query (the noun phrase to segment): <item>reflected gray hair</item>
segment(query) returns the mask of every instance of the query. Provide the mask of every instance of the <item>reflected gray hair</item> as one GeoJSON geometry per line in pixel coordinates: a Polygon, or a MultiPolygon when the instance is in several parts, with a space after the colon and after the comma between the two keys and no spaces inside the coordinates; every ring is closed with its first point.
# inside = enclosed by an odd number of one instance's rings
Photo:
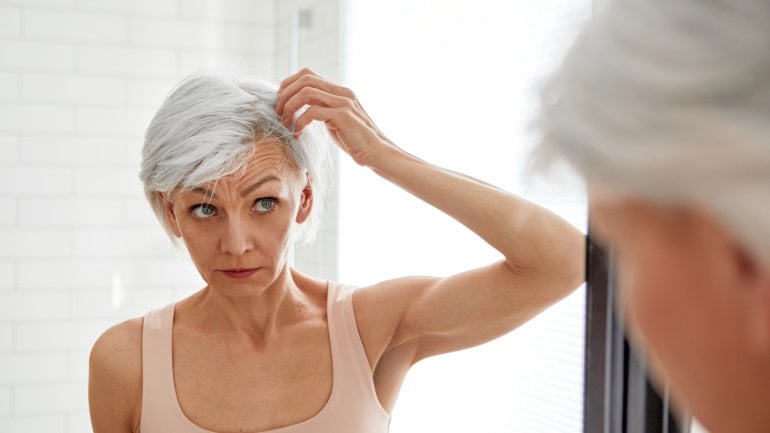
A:
{"type": "Polygon", "coordinates": [[[588,186],[625,196],[633,196],[670,204],[693,205],[714,215],[762,261],[770,262],[770,48],[770,2],[763,0],[612,0],[588,23],[541,94],[543,107],[536,125],[543,137],[534,155],[535,167],[543,168],[563,157],[586,178],[588,186]]]}
{"type": "Polygon", "coordinates": [[[324,127],[315,122],[305,129],[299,139],[295,139],[292,130],[284,126],[275,110],[277,99],[277,85],[245,75],[197,74],[183,79],[169,94],[152,120],[145,135],[140,176],[146,196],[153,210],[171,239],[176,242],[166,219],[163,200],[158,193],[168,194],[178,188],[191,189],[244,169],[261,142],[277,139],[282,143],[286,154],[300,170],[306,172],[311,181],[314,195],[312,214],[299,228],[298,241],[309,242],[314,238],[320,222],[326,189],[329,164],[328,145],[330,138],[324,127]]]}

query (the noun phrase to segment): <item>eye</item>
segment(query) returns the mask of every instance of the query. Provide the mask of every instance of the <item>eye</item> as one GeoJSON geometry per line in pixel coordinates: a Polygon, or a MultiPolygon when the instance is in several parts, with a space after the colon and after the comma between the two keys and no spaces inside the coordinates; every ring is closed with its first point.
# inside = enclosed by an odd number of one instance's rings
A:
{"type": "Polygon", "coordinates": [[[191,207],[190,211],[193,216],[198,219],[207,219],[215,215],[216,215],[216,209],[213,205],[207,204],[199,204],[191,207]]]}
{"type": "Polygon", "coordinates": [[[261,198],[256,201],[255,206],[255,210],[260,213],[268,213],[272,212],[275,208],[277,204],[278,200],[273,197],[268,197],[264,198],[261,198]]]}

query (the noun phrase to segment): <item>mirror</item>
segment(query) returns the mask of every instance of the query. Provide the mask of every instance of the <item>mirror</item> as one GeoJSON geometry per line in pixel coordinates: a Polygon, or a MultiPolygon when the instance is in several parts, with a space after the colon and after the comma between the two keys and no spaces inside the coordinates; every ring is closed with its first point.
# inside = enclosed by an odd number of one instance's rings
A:
{"type": "MultiPolygon", "coordinates": [[[[0,364],[0,431],[90,431],[87,402],[88,353],[96,338],[109,326],[182,298],[203,286],[185,254],[174,250],[149,209],[137,177],[144,130],[166,94],[181,77],[199,69],[239,65],[276,82],[301,65],[352,88],[383,132],[404,149],[436,164],[482,179],[551,209],[585,231],[585,199],[573,180],[544,183],[527,173],[527,154],[534,138],[528,127],[536,102],[536,87],[556,63],[578,24],[590,14],[590,1],[551,0],[534,4],[496,0],[433,3],[400,1],[381,2],[325,0],[314,2],[263,0],[253,1],[177,0],[122,2],[85,0],[57,2],[7,2],[0,5],[0,254],[0,364]]],[[[582,288],[517,331],[482,347],[426,360],[416,365],[405,384],[390,427],[393,433],[418,431],[581,432],[583,296],[582,288]]],[[[499,255],[460,225],[342,156],[338,157],[339,179],[325,227],[315,244],[295,250],[295,264],[309,274],[358,286],[409,274],[445,275],[497,260],[499,255]],[[362,260],[362,252],[388,252],[377,260],[362,260]],[[445,255],[448,238],[460,253],[445,255]]]]}

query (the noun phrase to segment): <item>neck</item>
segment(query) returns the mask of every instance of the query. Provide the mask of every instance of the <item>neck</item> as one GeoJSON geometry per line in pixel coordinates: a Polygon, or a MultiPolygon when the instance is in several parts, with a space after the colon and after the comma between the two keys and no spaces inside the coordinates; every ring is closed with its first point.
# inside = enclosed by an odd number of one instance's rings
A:
{"type": "Polygon", "coordinates": [[[729,384],[724,386],[720,389],[720,397],[713,406],[693,411],[701,423],[712,433],[729,433],[733,432],[750,433],[759,433],[770,432],[770,395],[767,391],[770,387],[770,362],[756,359],[750,360],[746,358],[743,362],[742,371],[722,375],[729,384]]]}
{"type": "Polygon", "coordinates": [[[286,265],[272,284],[259,291],[235,296],[208,286],[201,291],[192,302],[192,308],[199,313],[197,321],[202,328],[210,332],[246,334],[251,337],[266,341],[282,329],[303,319],[307,307],[311,302],[306,294],[297,285],[296,278],[300,276],[286,265]]]}

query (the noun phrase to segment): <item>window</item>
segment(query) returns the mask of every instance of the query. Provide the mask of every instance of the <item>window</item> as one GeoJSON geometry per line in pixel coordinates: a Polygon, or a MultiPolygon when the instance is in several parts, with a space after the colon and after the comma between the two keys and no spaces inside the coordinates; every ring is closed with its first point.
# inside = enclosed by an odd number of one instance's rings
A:
{"type": "MultiPolygon", "coordinates": [[[[404,0],[381,2],[347,0],[343,81],[355,91],[365,108],[388,137],[411,153],[437,164],[479,178],[556,211],[582,230],[586,224],[585,196],[575,180],[546,183],[526,173],[533,136],[528,131],[531,118],[537,106],[536,95],[539,83],[558,62],[579,24],[591,14],[590,1],[492,1],[411,2],[404,0]]],[[[584,293],[581,289],[515,332],[484,346],[426,360],[414,366],[406,381],[394,413],[391,433],[435,431],[448,432],[582,432],[584,293]]],[[[446,275],[499,260],[499,254],[458,223],[343,157],[340,170],[340,281],[362,285],[409,274],[446,275]]]]}
{"type": "Polygon", "coordinates": [[[585,431],[595,433],[677,433],[684,432],[699,433],[702,428],[695,423],[691,424],[688,416],[678,416],[671,409],[668,392],[658,392],[649,381],[646,362],[634,349],[627,339],[621,310],[616,305],[616,281],[614,256],[592,242],[589,237],[587,253],[587,312],[585,406],[585,431]]]}

